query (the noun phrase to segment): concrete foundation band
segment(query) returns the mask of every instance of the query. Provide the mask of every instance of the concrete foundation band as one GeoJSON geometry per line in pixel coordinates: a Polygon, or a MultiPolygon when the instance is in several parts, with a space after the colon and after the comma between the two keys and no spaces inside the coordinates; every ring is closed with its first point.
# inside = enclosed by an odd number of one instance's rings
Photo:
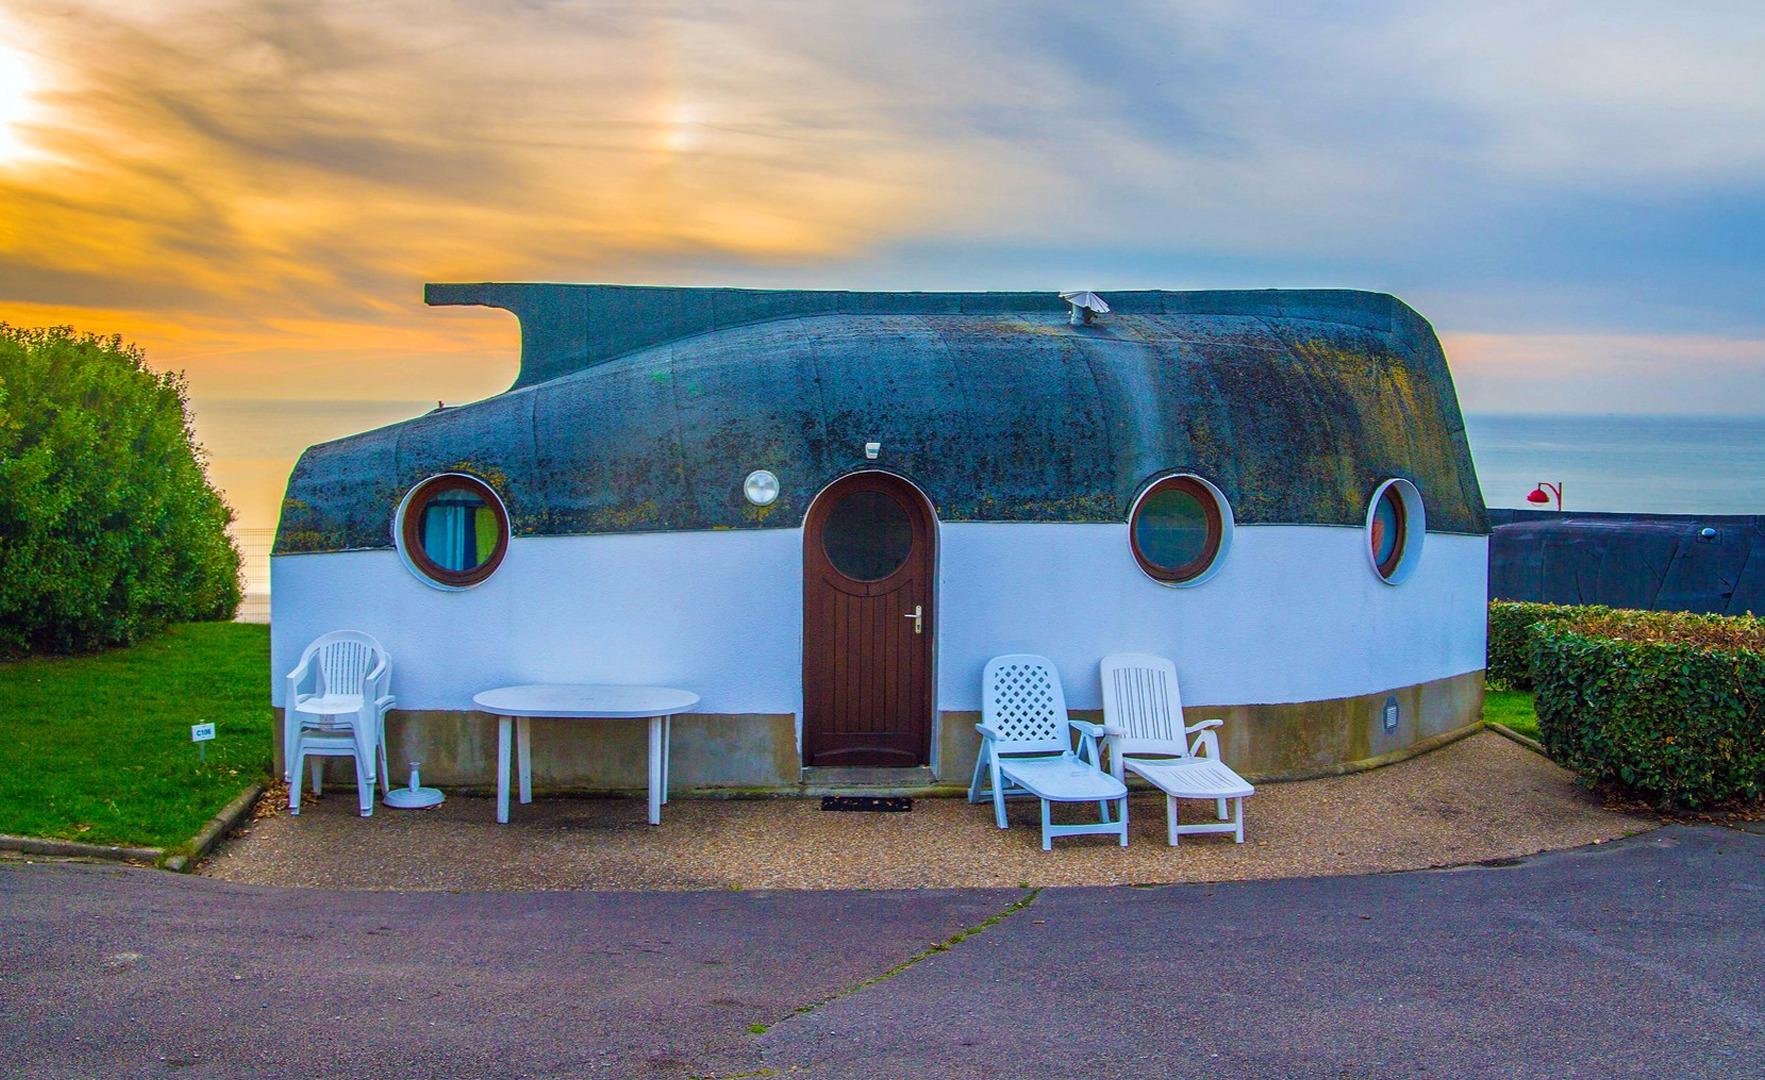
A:
{"type": "MultiPolygon", "coordinates": [[[[1278,704],[1186,707],[1188,722],[1220,717],[1223,757],[1256,782],[1310,778],[1391,762],[1474,731],[1482,711],[1482,674],[1474,672],[1389,691],[1321,701],[1278,704]],[[1394,700],[1398,708],[1395,723],[1386,724],[1387,710],[1394,700]]],[[[790,714],[687,714],[673,719],[670,790],[727,795],[791,793],[818,790],[824,781],[801,770],[796,717],[790,714]]],[[[644,723],[593,724],[533,719],[533,783],[541,793],[642,794],[648,773],[644,723]]],[[[388,753],[396,775],[408,760],[421,760],[424,780],[452,790],[493,792],[496,751],[496,719],[478,712],[394,711],[387,722],[388,753]]],[[[871,773],[864,783],[876,784],[883,773],[902,774],[887,782],[915,794],[951,793],[966,786],[978,752],[977,711],[945,711],[934,718],[934,755],[930,768],[856,771],[871,773]]],[[[350,780],[348,761],[339,761],[331,774],[340,784],[350,780]]],[[[1074,710],[1078,719],[1102,720],[1098,710],[1074,710]]]]}

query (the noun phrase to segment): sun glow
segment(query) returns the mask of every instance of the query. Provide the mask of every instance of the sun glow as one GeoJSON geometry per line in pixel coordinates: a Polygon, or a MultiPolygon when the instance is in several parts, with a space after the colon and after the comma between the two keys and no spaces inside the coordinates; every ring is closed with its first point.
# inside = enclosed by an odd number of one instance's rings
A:
{"type": "Polygon", "coordinates": [[[28,155],[32,149],[24,139],[21,128],[36,115],[38,104],[35,94],[38,88],[37,82],[27,64],[24,55],[14,48],[0,44],[0,165],[28,155]]]}

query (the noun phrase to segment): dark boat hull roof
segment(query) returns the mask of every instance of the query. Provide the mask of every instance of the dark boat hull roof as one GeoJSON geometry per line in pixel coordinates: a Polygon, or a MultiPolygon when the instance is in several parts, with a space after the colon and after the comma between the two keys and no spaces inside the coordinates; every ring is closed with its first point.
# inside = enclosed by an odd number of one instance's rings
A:
{"type": "MultiPolygon", "coordinates": [[[[1411,479],[1424,494],[1430,531],[1486,534],[1487,524],[1450,375],[1434,333],[1421,317],[1389,295],[1342,291],[1106,294],[1114,310],[1090,327],[1068,326],[1062,306],[1039,294],[744,293],[736,290],[636,290],[659,302],[665,293],[740,294],[757,315],[704,326],[677,319],[665,341],[654,327],[616,327],[591,339],[622,339],[636,348],[585,347],[538,311],[488,298],[523,315],[523,378],[506,394],[308,449],[293,471],[276,546],[278,554],[392,546],[390,517],[406,489],[435,472],[462,471],[482,476],[503,494],[516,536],[798,526],[815,494],[837,477],[864,468],[886,468],[919,484],[943,521],[1120,522],[1147,481],[1170,471],[1197,472],[1223,490],[1239,523],[1361,525],[1375,486],[1392,476],[1411,479]],[[783,491],[771,507],[751,507],[740,490],[748,471],[776,472],[783,491]],[[816,298],[802,315],[790,297],[816,298]],[[881,444],[877,460],[865,459],[866,442],[881,444]]],[[[606,316],[642,319],[642,304],[622,310],[600,298],[606,316]]]]}

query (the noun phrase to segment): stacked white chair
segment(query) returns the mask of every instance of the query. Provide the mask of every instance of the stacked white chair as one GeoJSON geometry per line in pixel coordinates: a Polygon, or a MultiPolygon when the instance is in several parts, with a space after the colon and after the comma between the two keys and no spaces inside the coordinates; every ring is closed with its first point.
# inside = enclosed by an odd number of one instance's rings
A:
{"type": "Polygon", "coordinates": [[[1243,801],[1255,788],[1222,762],[1216,730],[1224,721],[1213,718],[1185,727],[1175,667],[1169,659],[1145,654],[1117,654],[1100,663],[1104,709],[1104,742],[1113,776],[1124,781],[1127,771],[1138,775],[1166,794],[1168,843],[1176,847],[1182,834],[1231,833],[1239,844],[1244,836],[1243,801]],[[1218,823],[1179,825],[1177,800],[1183,798],[1215,800],[1218,823]],[[1235,818],[1228,818],[1228,801],[1236,807],[1235,818]]]}
{"type": "Polygon", "coordinates": [[[343,756],[354,758],[361,816],[372,816],[376,777],[384,788],[388,785],[383,718],[396,701],[390,692],[390,657],[374,637],[358,631],[336,631],[323,635],[307,647],[295,669],[287,677],[284,716],[285,778],[289,785],[289,810],[299,815],[304,766],[310,761],[314,794],[321,793],[323,758],[343,756]]]}
{"type": "Polygon", "coordinates": [[[1121,779],[1101,771],[1096,741],[1103,727],[1069,718],[1057,670],[1047,658],[1031,654],[1012,654],[994,658],[986,666],[983,678],[983,721],[976,726],[983,738],[969,792],[969,802],[979,802],[991,794],[998,828],[1008,828],[1005,799],[1020,794],[1041,799],[1042,848],[1050,851],[1053,836],[1088,834],[1119,835],[1121,846],[1127,846],[1127,790],[1121,779]],[[1051,822],[1051,802],[1097,802],[1100,822],[1058,826],[1051,822]],[[1072,731],[1080,733],[1080,752],[1073,751],[1072,731]],[[1118,803],[1120,812],[1111,820],[1109,803],[1118,803]]]}

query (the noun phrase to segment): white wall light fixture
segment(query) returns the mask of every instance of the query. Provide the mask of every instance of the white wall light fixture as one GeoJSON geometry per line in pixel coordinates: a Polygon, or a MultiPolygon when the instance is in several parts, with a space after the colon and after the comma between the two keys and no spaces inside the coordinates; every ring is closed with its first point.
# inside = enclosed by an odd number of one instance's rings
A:
{"type": "Polygon", "coordinates": [[[776,501],[780,492],[780,483],[778,478],[772,471],[758,468],[747,475],[743,483],[743,493],[750,503],[757,506],[767,506],[776,501]]]}

